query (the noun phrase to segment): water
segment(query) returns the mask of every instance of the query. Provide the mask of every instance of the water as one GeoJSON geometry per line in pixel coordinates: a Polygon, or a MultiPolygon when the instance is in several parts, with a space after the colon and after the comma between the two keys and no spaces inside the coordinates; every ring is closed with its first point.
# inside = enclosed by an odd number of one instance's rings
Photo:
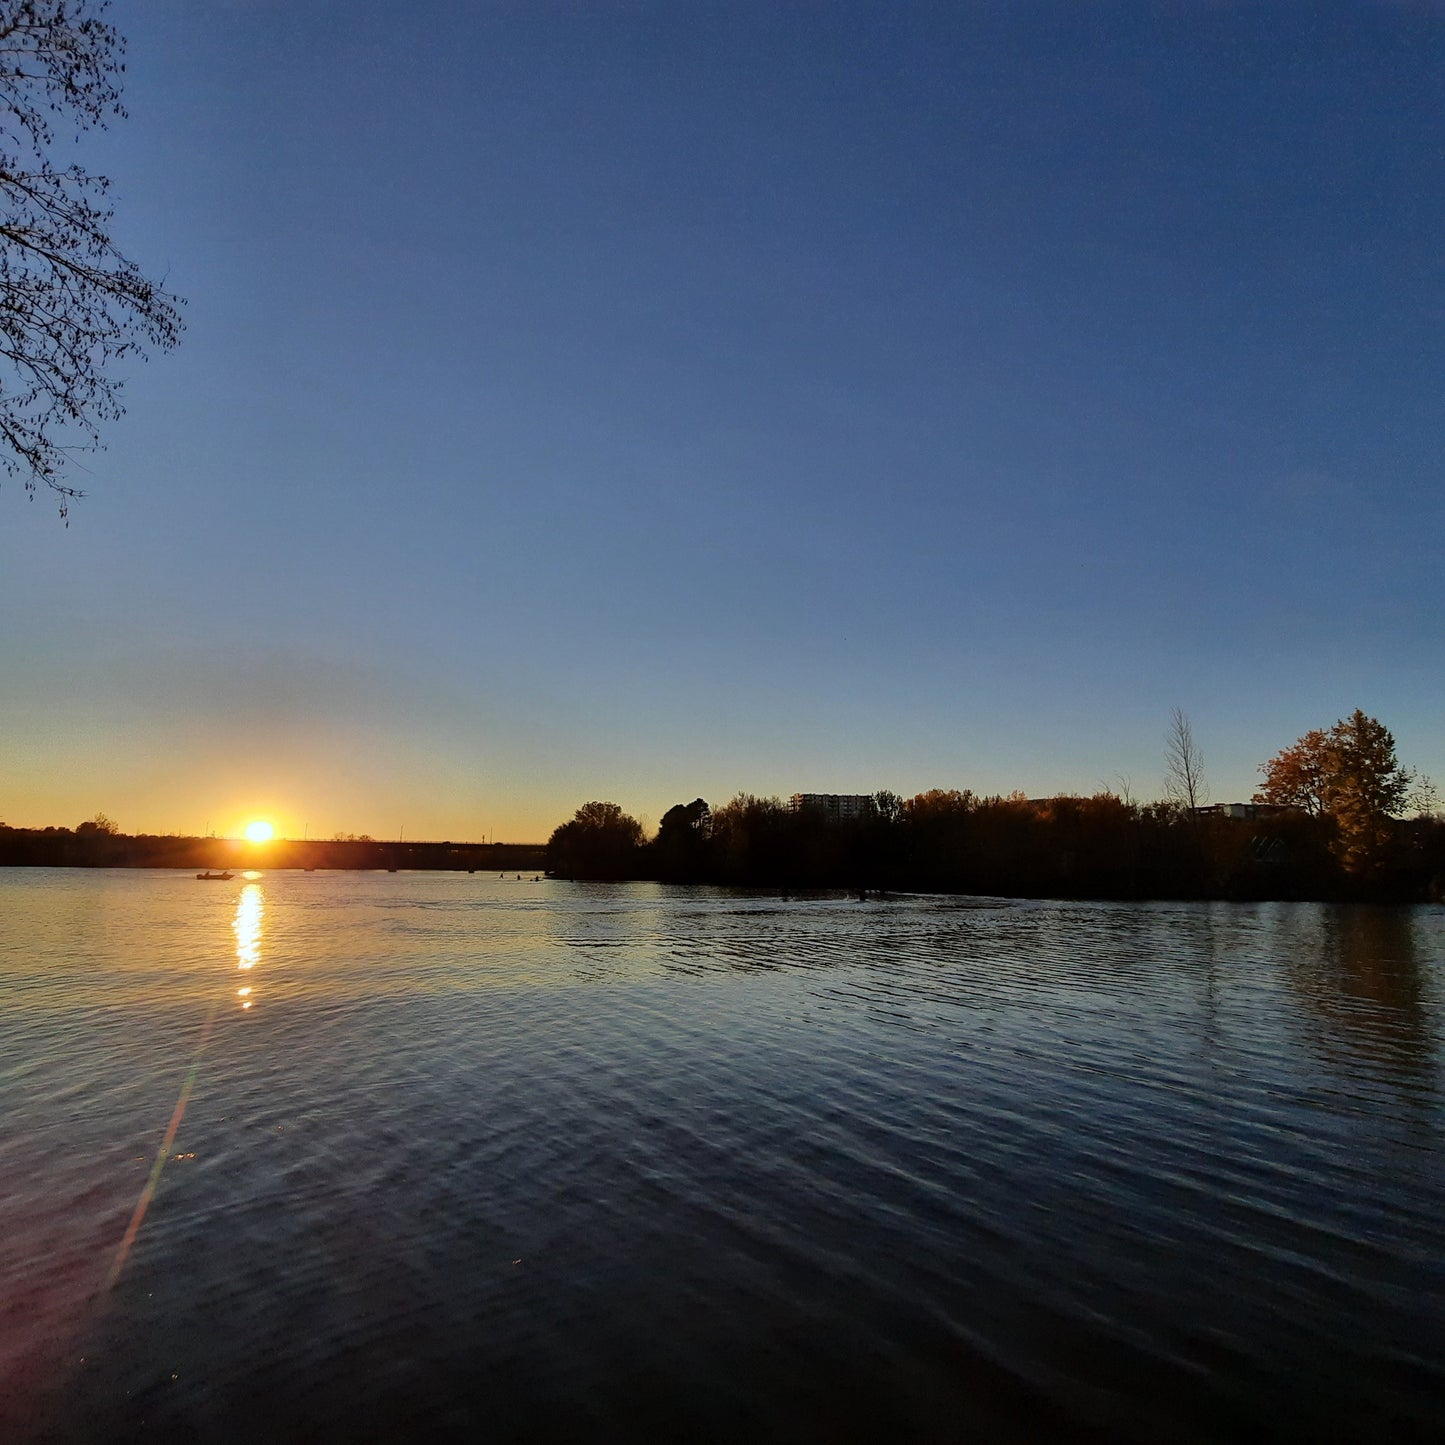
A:
{"type": "Polygon", "coordinates": [[[306,1439],[675,1440],[1437,1440],[1445,1437],[1445,910],[903,899],[874,903],[447,875],[275,874],[224,885],[161,872],[0,871],[0,1438],[17,1441],[306,1439]]]}

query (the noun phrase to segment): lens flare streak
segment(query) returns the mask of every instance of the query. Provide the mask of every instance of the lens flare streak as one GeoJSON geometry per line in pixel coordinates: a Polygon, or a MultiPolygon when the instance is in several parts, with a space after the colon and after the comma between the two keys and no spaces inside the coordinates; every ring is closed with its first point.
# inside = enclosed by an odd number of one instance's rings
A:
{"type": "MultiPolygon", "coordinates": [[[[172,1149],[197,1077],[202,1056],[212,1033],[220,1002],[219,997],[210,1008],[164,1137],[157,1151],[146,1182],[116,1254],[106,1282],[106,1291],[113,1289],[123,1270],[157,1189],[164,1166],[169,1158],[193,1158],[194,1154],[172,1155],[172,1149]]],[[[248,883],[241,889],[232,926],[236,941],[237,970],[251,971],[259,961],[264,907],[262,891],[258,883],[248,883]]],[[[243,1010],[252,1008],[251,986],[244,986],[236,990],[243,1010]]]]}
{"type": "Polygon", "coordinates": [[[115,1257],[106,1284],[106,1292],[114,1287],[119,1278],[157,1188],[165,1163],[169,1157],[197,1076],[200,1061],[211,1034],[218,1009],[218,1002],[212,1004],[165,1135],[158,1149],[147,1180],[115,1257]]]}

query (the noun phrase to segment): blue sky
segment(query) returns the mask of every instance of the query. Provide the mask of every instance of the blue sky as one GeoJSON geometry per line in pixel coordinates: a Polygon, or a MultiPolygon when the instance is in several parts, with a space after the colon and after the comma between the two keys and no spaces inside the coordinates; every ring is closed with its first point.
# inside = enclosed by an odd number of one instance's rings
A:
{"type": "Polygon", "coordinates": [[[227,831],[259,813],[291,832],[537,839],[589,797],[610,797],[650,819],[691,796],[940,787],[1086,793],[1126,775],[1138,796],[1158,795],[1170,708],[1191,715],[1215,798],[1248,797],[1263,758],[1359,706],[1394,729],[1403,761],[1445,778],[1440,455],[1445,343],[1445,13],[1408,4],[424,4],[135,0],[112,11],[128,38],[127,119],[82,152],[115,180],[118,239],[189,301],[183,346],[129,376],[128,414],[86,466],[69,530],[9,481],[0,496],[0,819],[72,824],[102,808],[129,830],[227,831]]]}

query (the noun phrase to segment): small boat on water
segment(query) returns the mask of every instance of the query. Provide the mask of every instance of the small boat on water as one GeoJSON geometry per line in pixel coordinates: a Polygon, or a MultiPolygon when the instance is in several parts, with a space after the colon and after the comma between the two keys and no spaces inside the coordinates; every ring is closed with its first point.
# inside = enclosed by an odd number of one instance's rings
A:
{"type": "Polygon", "coordinates": [[[196,874],[197,880],[216,881],[228,881],[232,879],[234,875],[229,871],[215,872],[207,871],[196,874]]]}

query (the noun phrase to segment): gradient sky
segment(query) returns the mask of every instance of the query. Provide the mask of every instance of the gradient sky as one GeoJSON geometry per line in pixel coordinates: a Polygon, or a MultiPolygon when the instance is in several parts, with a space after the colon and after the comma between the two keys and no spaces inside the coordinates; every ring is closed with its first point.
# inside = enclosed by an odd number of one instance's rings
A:
{"type": "Polygon", "coordinates": [[[130,374],[127,415],[85,465],[69,529],[9,479],[0,495],[0,820],[71,825],[103,809],[127,831],[229,832],[258,815],[290,834],[539,839],[588,798],[611,798],[654,824],[672,802],[751,791],[1093,791],[1127,776],[1137,796],[1158,796],[1170,708],[1191,716],[1215,799],[1247,798],[1263,758],[1360,706],[1393,728],[1402,760],[1445,780],[1441,461],[1445,328],[1445,12],[1430,4],[779,4],[125,0],[111,14],[129,40],[126,120],[81,153],[114,179],[121,246],[190,301],[182,348],[130,374]]]}

